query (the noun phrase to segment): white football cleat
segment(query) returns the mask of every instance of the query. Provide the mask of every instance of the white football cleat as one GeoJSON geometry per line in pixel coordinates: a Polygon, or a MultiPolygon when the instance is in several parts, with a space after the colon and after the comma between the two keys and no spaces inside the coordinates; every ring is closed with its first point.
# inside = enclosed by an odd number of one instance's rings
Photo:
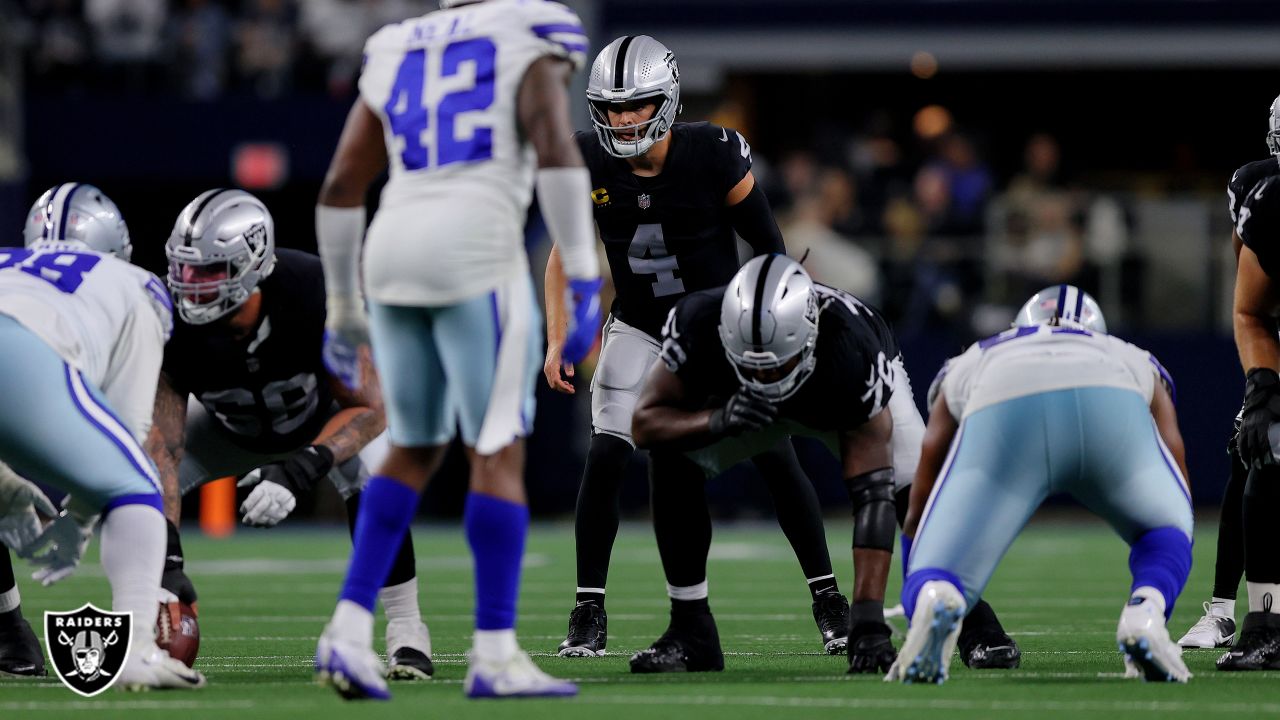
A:
{"type": "Polygon", "coordinates": [[[134,648],[120,674],[118,688],[128,691],[145,691],[153,689],[196,689],[206,686],[206,680],[202,673],[192,669],[170,656],[153,643],[141,650],[134,648]]]}
{"type": "Polygon", "coordinates": [[[539,669],[524,651],[517,651],[506,663],[486,663],[472,655],[464,685],[465,694],[471,698],[539,697],[571,697],[577,695],[578,689],[574,683],[553,678],[539,669]]]}
{"type": "Polygon", "coordinates": [[[434,667],[431,657],[431,644],[429,632],[425,623],[416,620],[396,619],[388,622],[386,629],[386,642],[388,662],[387,678],[397,680],[430,680],[434,673],[434,667]]]}
{"type": "Polygon", "coordinates": [[[1122,612],[1117,631],[1117,645],[1126,658],[1126,677],[1138,676],[1147,681],[1172,682],[1187,682],[1192,676],[1181,658],[1181,648],[1172,642],[1168,634],[1163,613],[1154,600],[1136,594],[1122,612]],[[1130,666],[1137,671],[1131,673],[1130,666]]]}
{"type": "Polygon", "coordinates": [[[318,643],[315,661],[316,680],[323,685],[329,685],[345,699],[372,699],[387,700],[391,697],[385,680],[386,670],[378,656],[367,643],[361,643],[338,637],[327,627],[318,643]]]}
{"type": "Polygon", "coordinates": [[[941,684],[949,677],[949,667],[967,607],[965,599],[955,586],[945,581],[929,581],[924,584],[917,597],[910,629],[897,658],[885,678],[885,682],[922,683],[941,684]]]}
{"type": "Polygon", "coordinates": [[[1203,606],[1205,613],[1188,631],[1177,643],[1184,648],[1229,648],[1233,646],[1236,633],[1236,624],[1234,618],[1221,613],[1221,608],[1213,606],[1208,602],[1204,602],[1203,606]]]}

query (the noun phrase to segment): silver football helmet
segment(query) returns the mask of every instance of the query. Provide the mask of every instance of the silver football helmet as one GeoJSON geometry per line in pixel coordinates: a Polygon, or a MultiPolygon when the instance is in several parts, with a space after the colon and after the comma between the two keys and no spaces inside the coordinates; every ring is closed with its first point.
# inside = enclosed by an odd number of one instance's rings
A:
{"type": "Polygon", "coordinates": [[[235,189],[215,189],[201,194],[181,212],[166,243],[169,270],[166,281],[175,302],[175,307],[182,320],[195,325],[206,324],[224,316],[242,305],[275,267],[274,223],[271,214],[262,202],[247,192],[235,189]]]}
{"type": "Polygon", "coordinates": [[[50,188],[39,197],[30,209],[24,229],[24,243],[27,247],[40,240],[78,241],[96,251],[113,255],[125,261],[130,261],[132,247],[128,229],[117,206],[96,186],[80,183],[63,183],[50,188]]]}
{"type": "Polygon", "coordinates": [[[816,364],[814,352],[818,335],[818,305],[811,278],[799,263],[783,255],[771,254],[754,258],[742,267],[727,286],[722,302],[719,331],[725,352],[741,383],[774,400],[781,401],[792,396],[812,373],[816,364]]]}
{"type": "Polygon", "coordinates": [[[1107,330],[1105,319],[1097,303],[1092,296],[1075,286],[1064,284],[1045,288],[1031,297],[1017,313],[1013,327],[1030,327],[1038,325],[1052,325],[1079,328],[1105,334],[1107,330]]]}
{"type": "Polygon", "coordinates": [[[646,153],[669,132],[680,109],[679,71],[674,54],[666,46],[647,35],[618,37],[604,48],[594,60],[589,77],[587,93],[591,117],[599,141],[606,151],[616,157],[636,157],[646,153]],[[654,99],[655,111],[648,120],[636,124],[616,127],[610,124],[607,111],[609,104],[649,99],[654,99]],[[619,133],[634,135],[632,140],[621,140],[619,133]]]}
{"type": "Polygon", "coordinates": [[[1269,127],[1266,140],[1269,150],[1273,156],[1280,155],[1280,96],[1277,97],[1270,106],[1269,127]]]}

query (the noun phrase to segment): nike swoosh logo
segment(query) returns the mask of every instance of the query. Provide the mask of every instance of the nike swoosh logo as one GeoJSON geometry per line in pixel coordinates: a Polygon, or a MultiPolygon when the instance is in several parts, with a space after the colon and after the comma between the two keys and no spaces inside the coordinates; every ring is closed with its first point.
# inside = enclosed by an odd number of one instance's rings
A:
{"type": "Polygon", "coordinates": [[[724,142],[728,142],[727,134],[727,130],[726,129],[722,128],[722,135],[720,139],[720,141],[724,142]]]}

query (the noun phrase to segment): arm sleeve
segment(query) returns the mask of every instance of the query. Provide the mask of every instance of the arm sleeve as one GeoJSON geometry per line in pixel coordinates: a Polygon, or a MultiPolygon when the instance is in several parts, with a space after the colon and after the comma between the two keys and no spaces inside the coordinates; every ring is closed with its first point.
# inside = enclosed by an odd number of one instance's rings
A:
{"type": "Polygon", "coordinates": [[[786,254],[785,243],[766,197],[757,182],[747,197],[737,204],[728,208],[729,217],[734,229],[751,247],[755,256],[771,253],[786,254]]]}

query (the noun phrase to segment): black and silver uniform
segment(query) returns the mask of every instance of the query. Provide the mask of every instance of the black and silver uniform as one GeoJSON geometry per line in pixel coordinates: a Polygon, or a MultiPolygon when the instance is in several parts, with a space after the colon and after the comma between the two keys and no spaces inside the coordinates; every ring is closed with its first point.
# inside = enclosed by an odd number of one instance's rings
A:
{"type": "MultiPolygon", "coordinates": [[[[815,283],[819,306],[818,338],[815,347],[816,365],[813,373],[794,395],[779,404],[779,416],[821,432],[850,430],[863,424],[887,405],[893,390],[893,366],[889,363],[900,355],[899,344],[880,312],[841,290],[815,283]]],[[[725,288],[717,288],[691,294],[676,305],[663,330],[662,360],[681,379],[690,402],[689,410],[721,406],[739,389],[739,381],[725,353],[719,335],[720,308],[725,288]]]]}
{"type": "Polygon", "coordinates": [[[626,160],[608,155],[592,131],[575,134],[592,177],[594,217],[606,251],[616,293],[612,315],[656,338],[671,307],[689,292],[727,284],[739,267],[735,237],[724,198],[749,172],[752,162],[749,144],[738,132],[703,122],[674,124],[671,130],[671,144],[661,173],[654,177],[637,177],[626,160]]]}
{"type": "Polygon", "coordinates": [[[318,256],[290,249],[276,249],[276,268],[258,286],[262,293],[262,313],[257,330],[241,340],[234,337],[225,321],[196,326],[177,320],[173,336],[165,351],[163,370],[179,395],[192,394],[244,448],[260,452],[289,452],[312,441],[322,428],[333,400],[321,357],[326,312],[323,273],[318,256]]]}
{"type": "Polygon", "coordinates": [[[1248,163],[1240,167],[1234,172],[1228,185],[1229,211],[1233,230],[1237,228],[1239,221],[1239,212],[1248,194],[1258,182],[1267,177],[1280,174],[1280,157],[1273,156],[1265,159],[1248,163]]]}

